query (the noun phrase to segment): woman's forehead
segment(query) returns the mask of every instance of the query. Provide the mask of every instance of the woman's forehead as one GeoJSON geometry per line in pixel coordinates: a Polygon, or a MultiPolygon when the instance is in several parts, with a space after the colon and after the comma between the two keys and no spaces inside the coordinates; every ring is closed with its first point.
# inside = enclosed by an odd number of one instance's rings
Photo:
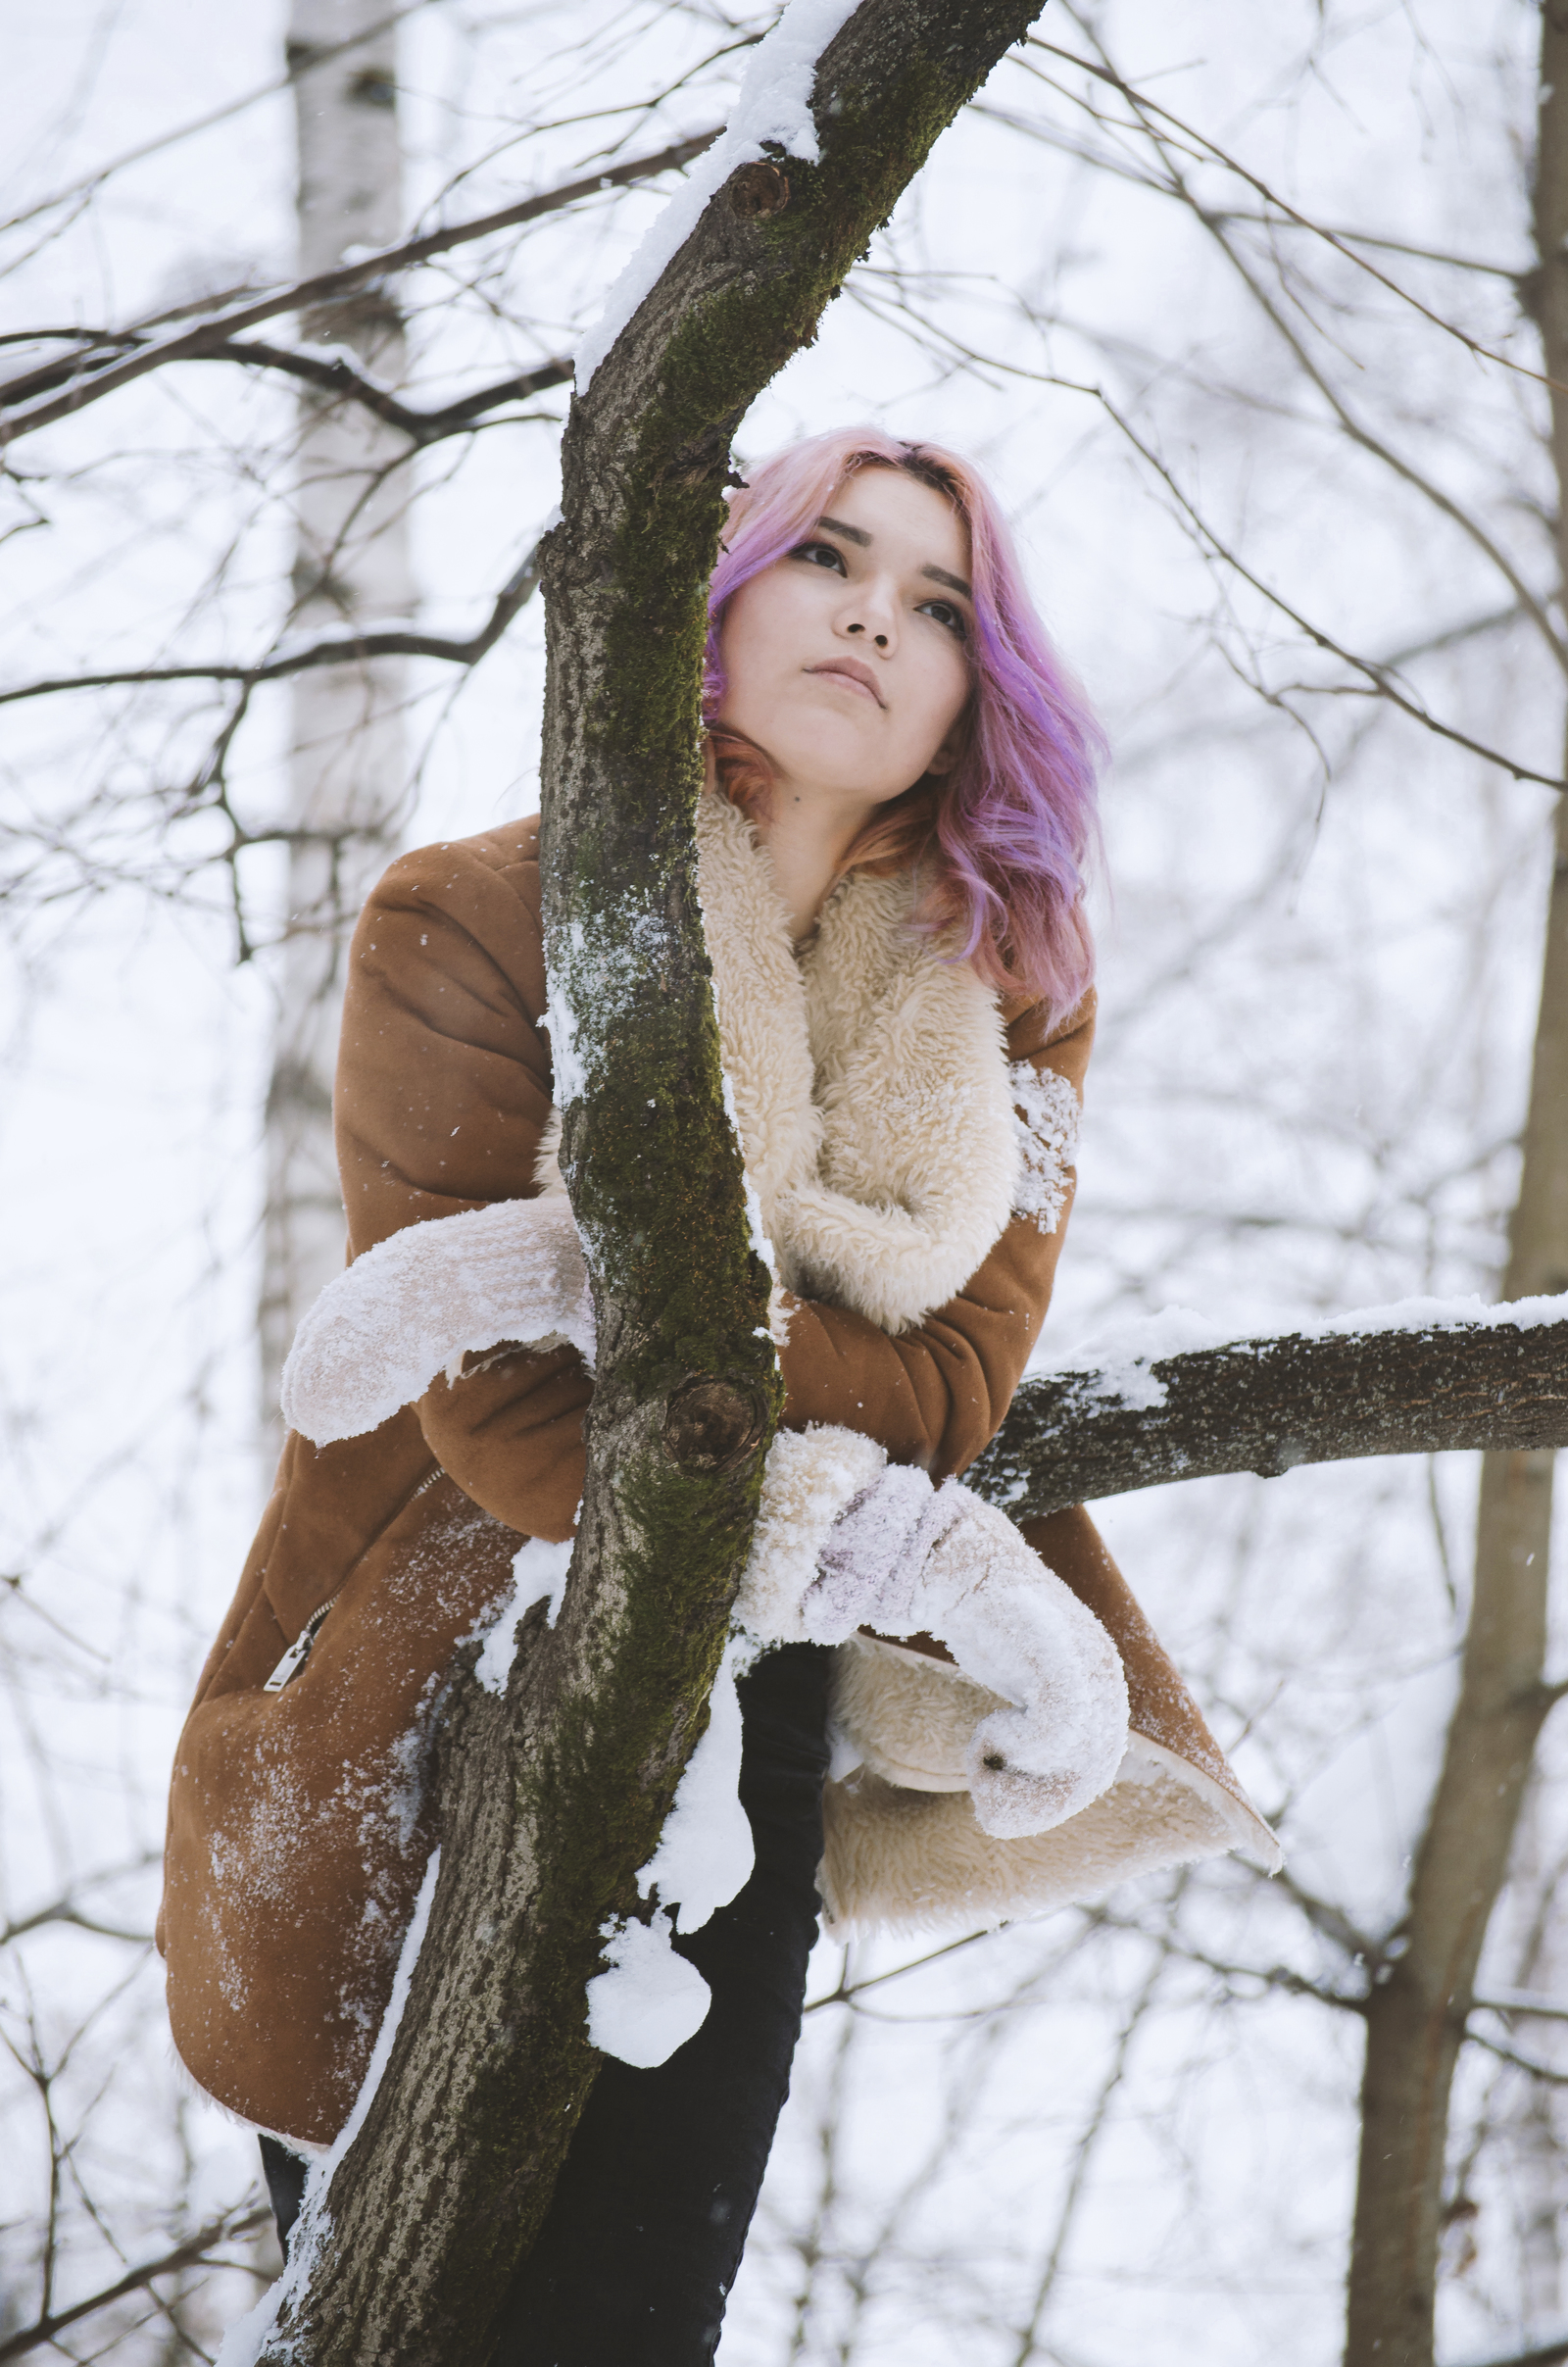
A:
{"type": "Polygon", "coordinates": [[[967,525],[945,494],[905,470],[870,467],[858,468],[840,481],[823,506],[822,520],[832,531],[830,520],[857,530],[847,539],[882,555],[892,548],[897,556],[932,560],[964,573],[970,555],[967,525]]]}

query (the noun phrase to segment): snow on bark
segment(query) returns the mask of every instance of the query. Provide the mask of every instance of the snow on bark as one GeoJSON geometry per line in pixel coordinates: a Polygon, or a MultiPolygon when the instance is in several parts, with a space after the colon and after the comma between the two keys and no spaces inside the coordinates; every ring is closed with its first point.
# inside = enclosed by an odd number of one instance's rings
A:
{"type": "Polygon", "coordinates": [[[819,57],[860,0],[793,0],[754,54],[723,135],[698,162],[682,185],[670,198],[608,292],[600,319],[584,333],[575,359],[578,395],[585,393],[605,357],[697,224],[710,199],[740,166],[761,159],[768,148],[814,163],[821,154],[809,104],[819,57]]]}
{"type": "Polygon", "coordinates": [[[531,1538],[520,1547],[513,1562],[514,1588],[489,1624],[474,1672],[479,1686],[499,1697],[504,1695],[517,1648],[518,1631],[529,1610],[542,1599],[547,1603],[546,1627],[554,1629],[566,1591],[574,1539],[557,1543],[531,1538]]]}
{"type": "Polygon", "coordinates": [[[686,1765],[657,1849],[637,1875],[639,1894],[647,1899],[657,1888],[661,1901],[677,1905],[675,1929],[684,1936],[704,1926],[714,1912],[737,1897],[752,1873],[756,1857],[752,1830],[738,1793],[742,1751],[742,1718],[735,1679],[752,1655],[744,1642],[735,1639],[727,1649],[710,1697],[710,1722],[686,1765]]]}
{"type": "Polygon", "coordinates": [[[966,1474],[966,1485],[1021,1522],[1076,1503],[1181,1479],[1248,1470],[1274,1477],[1301,1463],[1369,1455],[1481,1449],[1532,1450],[1568,1444],[1568,1320],[1561,1296],[1542,1295],[1488,1306],[1473,1298],[1417,1298],[1302,1322],[1297,1329],[1237,1338],[1192,1311],[1175,1307],[1088,1341],[1024,1379],[995,1439],[966,1474]]]}

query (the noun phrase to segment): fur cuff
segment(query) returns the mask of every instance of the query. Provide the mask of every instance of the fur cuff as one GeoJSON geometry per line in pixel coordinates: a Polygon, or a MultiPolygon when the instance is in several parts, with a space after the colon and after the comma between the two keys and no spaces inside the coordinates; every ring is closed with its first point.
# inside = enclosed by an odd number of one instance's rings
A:
{"type": "Polygon", "coordinates": [[[286,1424],[320,1445],[368,1433],[424,1393],[434,1378],[468,1353],[484,1352],[502,1341],[538,1349],[573,1345],[592,1370],[595,1338],[589,1276],[569,1208],[563,1197],[510,1201],[407,1227],[358,1258],[326,1287],[301,1323],[283,1373],[281,1403],[286,1424]]]}

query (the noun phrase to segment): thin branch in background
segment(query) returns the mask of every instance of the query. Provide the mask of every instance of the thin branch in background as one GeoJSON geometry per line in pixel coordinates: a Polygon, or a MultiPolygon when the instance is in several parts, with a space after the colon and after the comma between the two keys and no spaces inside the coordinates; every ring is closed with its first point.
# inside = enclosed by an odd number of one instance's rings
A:
{"type": "MultiPolygon", "coordinates": [[[[236,682],[249,694],[257,686],[323,666],[362,663],[386,656],[413,656],[440,660],[467,667],[475,666],[495,645],[537,589],[539,549],[534,545],[496,597],[487,620],[465,641],[399,626],[348,626],[248,666],[218,662],[175,666],[131,668],[48,680],[0,691],[0,705],[79,690],[194,681],[236,682]]],[[[216,755],[225,755],[244,709],[238,708],[228,721],[216,755]]],[[[202,788],[221,777],[212,759],[200,779],[202,788]]]]}
{"type": "Polygon", "coordinates": [[[57,384],[58,366],[50,365],[0,385],[0,448],[56,420],[73,417],[113,391],[172,363],[200,356],[234,339],[238,332],[281,315],[316,311],[359,293],[372,283],[414,268],[457,248],[602,194],[680,168],[710,147],[719,134],[716,127],[464,223],[437,230],[220,313],[215,319],[157,340],[128,355],[98,356],[98,350],[74,358],[74,376],[65,392],[55,395],[40,390],[57,384]]]}
{"type": "Polygon", "coordinates": [[[220,2246],[257,2231],[270,2221],[270,2207],[242,2206],[211,2220],[195,2234],[157,2258],[129,2269],[119,2281],[64,2310],[45,2313],[31,2324],[0,2341],[0,2364],[47,2345],[55,2345],[61,2334],[130,2294],[148,2289],[157,2279],[195,2266],[230,2266],[213,2256],[220,2246]]]}
{"type": "Polygon", "coordinates": [[[1087,2191],[1089,2174],[1098,2145],[1108,2124],[1112,2103],[1126,2076],[1134,2046],[1142,2033],[1144,2021],[1155,1996],[1164,1966],[1163,1958],[1157,1953],[1124,2020],[1087,2121],[1074,2148],[1066,2191],[1054,2238],[1040,2273],[1031,2308],[1021,2328],[1010,2367],[1025,2367],[1040,2354],[1042,2328],[1087,2191]]]}
{"type": "MultiPolygon", "coordinates": [[[[1208,232],[1307,376],[1332,409],[1346,434],[1419,491],[1475,542],[1503,576],[1564,671],[1568,671],[1568,648],[1511,561],[1469,512],[1352,417],[1347,403],[1311,359],[1250,269],[1224,234],[1218,218],[1201,204],[1170,158],[1170,143],[1148,119],[1154,115],[1176,123],[1155,102],[1146,102],[1118,75],[1102,46],[1069,5],[1067,11],[1099,51],[1103,66],[1082,59],[1074,60],[1087,72],[1112,84],[1138,113],[1146,134],[1167,171],[1170,194],[1178,198],[1208,232]]],[[[1484,349],[1411,298],[1406,298],[1424,317],[1452,333],[1474,353],[1539,379],[1541,374],[1484,349]]],[[[1307,228],[1316,226],[1297,216],[1243,168],[1205,140],[1208,152],[1307,228]]],[[[1331,244],[1396,295],[1404,294],[1374,268],[1331,239],[1331,244]]],[[[1031,35],[1031,43],[1063,58],[1073,57],[1031,35]]],[[[1200,139],[1184,125],[1179,127],[1188,140],[1200,139]]]]}
{"type": "MultiPolygon", "coordinates": [[[[352,357],[325,346],[311,349],[285,348],[259,339],[233,338],[208,346],[184,357],[187,362],[215,361],[277,372],[337,398],[354,402],[409,436],[416,450],[464,430],[486,413],[510,401],[522,400],[571,381],[574,368],[569,358],[556,358],[429,412],[404,405],[391,390],[355,366],[352,357]]],[[[118,336],[91,339],[92,344],[112,343],[126,352],[143,348],[151,341],[140,332],[129,331],[118,336]]],[[[52,374],[57,383],[70,380],[76,365],[74,357],[56,366],[52,374]]],[[[7,390],[0,383],[0,401],[7,390]]]]}
{"type": "MultiPolygon", "coordinates": [[[[1298,212],[1250,169],[1218,145],[1209,135],[1197,130],[1121,77],[1096,34],[1068,0],[1064,0],[1064,11],[1095,45],[1101,64],[1031,34],[1026,37],[1026,46],[1066,62],[1115,90],[1136,113],[1152,142],[1162,154],[1170,143],[1147,120],[1156,116],[1186,142],[1193,159],[1205,155],[1251,188],[1278,217],[1316,237],[1445,334],[1452,337],[1477,359],[1487,361],[1545,387],[1553,383],[1544,373],[1480,342],[1383,272],[1347,243],[1348,236],[1298,212]]],[[[1210,223],[1233,218],[1199,207],[1183,187],[1179,193],[1210,223]]],[[[1380,245],[1388,242],[1364,238],[1357,243],[1380,245]]]]}
{"type": "Polygon", "coordinates": [[[274,96],[346,54],[380,38],[383,34],[434,4],[434,0],[408,0],[406,4],[346,39],[310,48],[309,53],[290,62],[285,73],[210,112],[136,145],[0,223],[0,236],[73,200],[94,197],[112,177],[124,170],[236,117],[270,97],[274,96]]]}
{"type": "Polygon", "coordinates": [[[1467,2040],[1504,2063],[1527,2074],[1531,2078],[1555,2087],[1568,2087],[1568,2072],[1522,2053],[1517,2048],[1490,2038],[1481,2031],[1466,2029],[1467,2040]]]}

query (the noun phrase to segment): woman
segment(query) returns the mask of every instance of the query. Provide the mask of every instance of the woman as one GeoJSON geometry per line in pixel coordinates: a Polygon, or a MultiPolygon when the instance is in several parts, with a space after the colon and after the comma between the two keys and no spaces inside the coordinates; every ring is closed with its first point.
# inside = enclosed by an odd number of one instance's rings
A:
{"type": "MultiPolygon", "coordinates": [[[[954,455],[860,430],[817,438],[768,463],[736,497],[711,594],[709,789],[699,804],[701,884],[727,1074],[776,1266],[775,1335],[788,1401],[737,1615],[766,1650],[740,1685],[755,1871],[733,1901],[678,1947],[712,1993],[704,2026],[656,2070],[605,2062],[541,2236],[514,2293],[502,2355],[530,2365],[710,2359],[787,2084],[819,1896],[837,1931],[982,1925],[1102,1891],[1127,1873],[1245,1846],[1271,1863],[1273,1848],[1080,1508],[1016,1530],[950,1481],[999,1426],[1043,1322],[1072,1189],[1071,1142],[1093,1022],[1081,872],[1093,836],[1094,723],[1045,642],[990,492],[954,455]]],[[[535,822],[405,858],[371,897],[353,946],[335,1112],[354,1263],[303,1328],[284,1403],[293,1422],[267,1515],[176,1754],[163,1935],[176,2046],[204,2089],[259,2126],[285,2228],[307,2155],[331,2142],[363,2075],[438,1817],[423,1779],[433,1713],[457,1646],[498,1615],[523,1540],[567,1541],[579,1500],[591,1350],[581,1260],[554,1166],[535,822]]]]}

